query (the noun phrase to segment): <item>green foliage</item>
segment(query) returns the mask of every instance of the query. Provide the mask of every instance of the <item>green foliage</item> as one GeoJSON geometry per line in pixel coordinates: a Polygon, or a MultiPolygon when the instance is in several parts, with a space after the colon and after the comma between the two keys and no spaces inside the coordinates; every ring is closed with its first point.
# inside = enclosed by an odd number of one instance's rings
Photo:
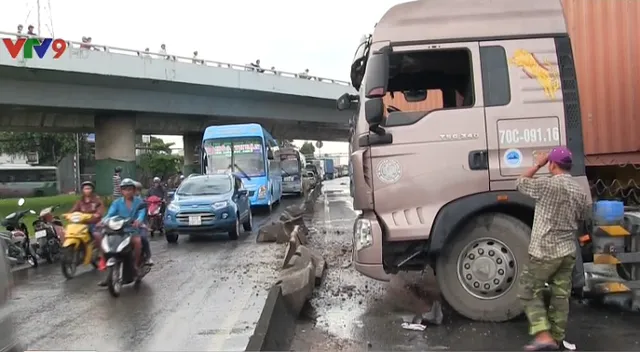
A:
{"type": "MultiPolygon", "coordinates": [[[[57,165],[65,156],[76,153],[76,135],[72,133],[45,133],[23,132],[0,132],[0,153],[16,155],[23,155],[29,152],[39,152],[39,165],[57,165]]],[[[88,150],[86,141],[83,135],[81,135],[80,144],[80,148],[81,153],[88,150]]]]}
{"type": "Polygon", "coordinates": [[[145,153],[140,156],[139,165],[142,170],[142,173],[149,178],[157,176],[165,180],[182,168],[183,160],[181,156],[171,154],[171,148],[174,143],[166,143],[161,139],[152,136],[150,142],[148,145],[145,153]]]}
{"type": "Polygon", "coordinates": [[[304,143],[300,149],[300,153],[301,153],[306,156],[313,156],[313,155],[315,152],[315,146],[310,142],[308,141],[304,143]]]}

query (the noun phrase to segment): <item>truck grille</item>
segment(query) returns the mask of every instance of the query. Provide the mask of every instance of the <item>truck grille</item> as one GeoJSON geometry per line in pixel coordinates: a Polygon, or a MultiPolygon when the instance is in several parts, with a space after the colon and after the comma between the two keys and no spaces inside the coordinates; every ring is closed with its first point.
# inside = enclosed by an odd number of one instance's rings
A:
{"type": "Polygon", "coordinates": [[[215,219],[215,214],[211,213],[180,213],[176,215],[176,217],[177,221],[181,224],[188,225],[189,223],[189,217],[192,216],[200,216],[203,223],[205,222],[212,221],[215,219]]]}

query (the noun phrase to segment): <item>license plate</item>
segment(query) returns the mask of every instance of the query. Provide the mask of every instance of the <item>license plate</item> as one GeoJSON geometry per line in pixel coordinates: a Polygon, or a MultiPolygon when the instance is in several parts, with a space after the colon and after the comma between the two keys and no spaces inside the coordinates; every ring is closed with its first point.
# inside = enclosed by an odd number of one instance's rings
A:
{"type": "Polygon", "coordinates": [[[189,216],[189,225],[192,226],[200,226],[201,224],[201,217],[199,216],[189,216]]]}
{"type": "Polygon", "coordinates": [[[35,238],[37,239],[41,238],[46,237],[47,232],[45,231],[47,230],[40,230],[35,232],[35,238]]]}

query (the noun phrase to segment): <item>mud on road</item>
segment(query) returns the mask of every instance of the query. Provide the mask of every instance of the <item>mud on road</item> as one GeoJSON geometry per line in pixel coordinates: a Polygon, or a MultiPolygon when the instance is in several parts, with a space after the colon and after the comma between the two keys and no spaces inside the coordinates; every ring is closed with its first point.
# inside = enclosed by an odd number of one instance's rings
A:
{"type": "MultiPolygon", "coordinates": [[[[359,351],[474,350],[509,351],[520,350],[530,339],[527,333],[527,322],[522,318],[506,323],[482,323],[470,321],[459,316],[444,306],[444,323],[439,326],[429,326],[423,331],[406,330],[401,327],[402,321],[411,321],[415,314],[429,311],[433,301],[441,299],[432,272],[399,274],[389,283],[382,283],[365,277],[355,271],[351,264],[353,220],[356,216],[349,195],[347,177],[325,182],[313,216],[306,219],[312,232],[310,247],[322,252],[328,265],[326,277],[299,319],[295,337],[290,349],[297,351],[331,352],[338,351],[359,351]]],[[[640,327],[640,314],[620,311],[610,307],[596,307],[573,301],[567,340],[578,345],[578,350],[598,350],[619,351],[640,350],[640,341],[636,338],[640,327]]]]}
{"type": "Polygon", "coordinates": [[[24,347],[32,350],[165,351],[189,351],[244,350],[261,312],[268,290],[275,279],[282,251],[277,245],[256,244],[255,237],[261,225],[277,218],[286,206],[300,202],[300,198],[285,198],[270,216],[258,211],[254,216],[254,233],[245,233],[236,241],[230,241],[226,235],[198,239],[181,236],[177,245],[169,245],[164,238],[152,238],[153,257],[156,264],[145,278],[138,293],[130,286],[124,286],[121,297],[114,300],[105,289],[97,286],[102,274],[89,269],[79,270],[77,277],[68,281],[61,275],[59,265],[44,265],[37,269],[28,271],[25,278],[17,280],[12,297],[16,332],[24,347]]]}

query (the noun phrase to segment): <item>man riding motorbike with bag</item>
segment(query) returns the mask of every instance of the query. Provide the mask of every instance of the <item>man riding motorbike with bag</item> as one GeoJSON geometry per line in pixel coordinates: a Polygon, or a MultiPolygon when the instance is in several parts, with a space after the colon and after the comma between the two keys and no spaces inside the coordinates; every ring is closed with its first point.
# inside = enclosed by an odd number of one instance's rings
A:
{"type": "MultiPolygon", "coordinates": [[[[120,188],[122,193],[122,197],[114,201],[111,205],[105,217],[106,218],[117,216],[124,218],[136,217],[132,227],[136,228],[136,232],[132,235],[131,239],[134,249],[134,254],[136,263],[140,263],[141,259],[141,253],[143,245],[143,235],[140,229],[144,224],[146,213],[145,208],[134,214],[133,211],[139,207],[143,202],[142,198],[136,195],[137,191],[136,182],[129,178],[124,178],[120,184],[120,188]]],[[[99,286],[107,286],[107,278],[99,283],[99,286]]],[[[102,242],[102,234],[96,234],[98,243],[102,242]]],[[[150,257],[148,257],[146,265],[152,265],[150,257]]]]}
{"type": "MultiPolygon", "coordinates": [[[[81,184],[82,195],[80,199],[76,202],[69,212],[69,213],[78,212],[89,214],[93,214],[93,218],[90,222],[89,230],[95,239],[95,225],[99,223],[105,212],[105,208],[101,199],[94,193],[95,185],[90,181],[86,181],[81,184]]],[[[60,235],[61,242],[64,243],[64,235],[60,235]]],[[[100,248],[100,243],[96,242],[97,248],[100,248]]]]}

